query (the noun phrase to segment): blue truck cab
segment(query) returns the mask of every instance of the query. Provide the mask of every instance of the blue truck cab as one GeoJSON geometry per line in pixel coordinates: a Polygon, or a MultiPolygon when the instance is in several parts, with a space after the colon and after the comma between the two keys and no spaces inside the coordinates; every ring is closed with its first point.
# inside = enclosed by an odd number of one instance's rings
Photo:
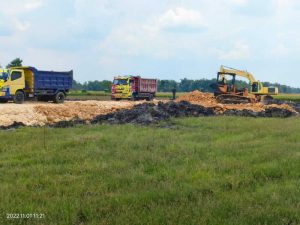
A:
{"type": "Polygon", "coordinates": [[[52,101],[56,103],[63,103],[67,94],[72,87],[73,75],[73,71],[64,72],[46,71],[37,70],[36,68],[32,67],[12,67],[8,69],[0,69],[0,102],[6,102],[12,99],[15,103],[19,104],[23,103],[27,99],[34,98],[40,101],[52,101]]]}

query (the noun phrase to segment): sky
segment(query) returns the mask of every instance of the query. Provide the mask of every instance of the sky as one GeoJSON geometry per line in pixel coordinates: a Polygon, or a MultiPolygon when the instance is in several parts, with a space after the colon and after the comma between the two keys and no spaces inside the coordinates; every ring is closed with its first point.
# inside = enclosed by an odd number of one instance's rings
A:
{"type": "Polygon", "coordinates": [[[5,66],[14,58],[19,57],[23,59],[23,64],[45,70],[53,70],[66,71],[73,69],[75,80],[82,82],[90,80],[110,80],[117,75],[138,75],[151,78],[179,80],[185,78],[193,79],[214,78],[221,64],[251,72],[258,80],[282,83],[296,87],[300,87],[300,81],[298,68],[300,51],[300,1],[294,0],[148,0],[0,0],[0,65],[5,66]]]}

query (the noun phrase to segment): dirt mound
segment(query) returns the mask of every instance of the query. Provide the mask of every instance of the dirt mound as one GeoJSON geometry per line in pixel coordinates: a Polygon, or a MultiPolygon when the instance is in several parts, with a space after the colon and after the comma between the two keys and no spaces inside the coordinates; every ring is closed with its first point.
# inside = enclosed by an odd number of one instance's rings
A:
{"type": "Polygon", "coordinates": [[[247,104],[235,105],[221,104],[217,103],[212,95],[196,91],[178,98],[176,102],[168,101],[161,102],[155,101],[149,104],[142,101],[137,102],[127,101],[74,101],[61,104],[44,103],[36,102],[27,103],[20,105],[11,103],[5,104],[0,104],[0,129],[11,128],[22,126],[37,126],[50,125],[60,127],[65,127],[77,124],[88,123],[91,121],[107,121],[113,123],[125,123],[130,122],[144,124],[150,123],[173,117],[193,116],[222,115],[265,117],[287,117],[296,113],[291,106],[284,104],[280,105],[274,104],[264,106],[258,103],[254,104],[247,104]],[[178,101],[183,99],[190,101],[178,101]]]}
{"type": "Polygon", "coordinates": [[[51,124],[56,123],[60,121],[66,121],[75,119],[90,120],[98,115],[110,113],[120,109],[127,109],[132,107],[136,104],[140,104],[142,102],[136,102],[124,101],[120,102],[112,101],[73,101],[71,102],[66,102],[63,104],[43,103],[39,102],[27,102],[21,105],[12,103],[0,104],[0,128],[3,128],[13,126],[18,123],[23,124],[26,126],[42,126],[46,124],[51,124]]]}
{"type": "MultiPolygon", "coordinates": [[[[158,122],[163,120],[167,120],[172,117],[189,117],[212,116],[217,115],[213,108],[192,104],[186,101],[179,102],[169,102],[165,103],[161,102],[156,105],[154,104],[145,103],[140,105],[137,105],[130,109],[122,110],[109,114],[96,116],[91,122],[93,124],[103,123],[116,124],[122,124],[129,123],[145,125],[158,122]]],[[[253,117],[289,117],[293,115],[292,111],[282,108],[278,108],[270,107],[265,110],[257,112],[248,109],[238,110],[234,109],[225,111],[224,115],[236,116],[253,117]]]]}
{"type": "Polygon", "coordinates": [[[210,105],[214,105],[218,104],[218,103],[215,98],[213,94],[209,93],[203,93],[197,90],[192,92],[191,92],[181,96],[176,99],[177,102],[184,101],[186,101],[194,103],[201,103],[208,106],[210,105]]]}
{"type": "Polygon", "coordinates": [[[284,104],[280,104],[263,105],[262,103],[258,103],[236,104],[224,104],[218,103],[212,93],[203,93],[199,91],[193,91],[177,98],[176,101],[178,102],[182,101],[186,101],[190,102],[194,104],[200,105],[205,107],[209,107],[213,108],[216,114],[223,114],[228,110],[235,111],[239,111],[246,110],[256,112],[261,112],[266,110],[270,108],[275,108],[282,109],[290,111],[294,113],[297,112],[290,105],[284,104]]]}
{"type": "Polygon", "coordinates": [[[47,121],[46,116],[42,115],[35,111],[33,104],[24,104],[20,105],[18,104],[8,103],[6,104],[0,104],[0,126],[5,127],[18,123],[21,123],[27,126],[35,126],[44,125],[47,121]]]}
{"type": "Polygon", "coordinates": [[[67,102],[64,104],[56,105],[58,104],[50,104],[38,105],[34,107],[37,112],[42,115],[45,116],[47,123],[55,123],[61,121],[67,121],[72,119],[77,118],[84,120],[90,120],[96,116],[113,112],[120,109],[127,109],[132,107],[137,103],[125,101],[123,102],[107,101],[84,101],[80,102],[67,102]]]}
{"type": "Polygon", "coordinates": [[[155,122],[168,119],[171,117],[196,116],[194,117],[203,116],[207,116],[214,115],[213,109],[208,108],[198,105],[194,105],[186,101],[182,101],[178,103],[174,102],[168,102],[166,103],[160,102],[156,105],[152,103],[146,103],[134,106],[132,109],[122,110],[112,113],[104,115],[100,115],[94,118],[91,122],[93,124],[107,122],[105,123],[119,124],[130,123],[146,125],[155,122]]]}

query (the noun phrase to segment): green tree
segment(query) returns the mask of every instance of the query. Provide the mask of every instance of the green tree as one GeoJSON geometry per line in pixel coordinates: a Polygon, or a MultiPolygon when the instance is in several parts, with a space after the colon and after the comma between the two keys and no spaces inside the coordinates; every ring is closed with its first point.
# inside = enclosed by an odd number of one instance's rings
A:
{"type": "Polygon", "coordinates": [[[106,91],[110,90],[111,86],[111,81],[106,80],[100,81],[94,80],[96,81],[89,81],[84,83],[83,86],[86,90],[93,91],[103,91],[107,90],[106,91]]]}
{"type": "Polygon", "coordinates": [[[185,79],[181,79],[181,81],[179,85],[179,91],[183,92],[187,92],[192,91],[192,86],[195,81],[193,80],[189,80],[191,79],[183,78],[185,79]]]}
{"type": "Polygon", "coordinates": [[[103,80],[101,83],[101,87],[102,85],[101,89],[104,91],[110,91],[111,89],[112,82],[108,80],[103,80]]]}
{"type": "Polygon", "coordinates": [[[75,90],[83,90],[84,89],[82,84],[81,83],[76,81],[77,80],[73,80],[72,85],[72,89],[75,90]]]}
{"type": "MultiPolygon", "coordinates": [[[[216,79],[210,79],[190,80],[185,78],[178,82],[174,80],[158,80],[158,92],[171,92],[174,87],[176,87],[178,92],[188,92],[196,90],[199,90],[203,92],[215,92],[211,85],[216,83],[216,79]]],[[[111,86],[111,81],[105,80],[101,81],[89,81],[82,84],[78,82],[74,81],[73,84],[73,89],[76,90],[100,91],[110,90],[111,86]]],[[[278,87],[280,93],[300,93],[300,88],[296,88],[285,85],[282,85],[277,83],[263,82],[263,85],[267,87],[278,87]]],[[[249,83],[242,80],[236,80],[236,88],[239,89],[245,88],[249,88],[249,83]]]]}
{"type": "Polygon", "coordinates": [[[178,83],[176,81],[172,80],[158,80],[158,91],[163,92],[171,92],[174,87],[176,88],[178,87],[178,83]]]}
{"type": "Polygon", "coordinates": [[[8,68],[13,67],[17,67],[22,66],[23,60],[19,58],[17,58],[13,60],[6,66],[8,68]]]}

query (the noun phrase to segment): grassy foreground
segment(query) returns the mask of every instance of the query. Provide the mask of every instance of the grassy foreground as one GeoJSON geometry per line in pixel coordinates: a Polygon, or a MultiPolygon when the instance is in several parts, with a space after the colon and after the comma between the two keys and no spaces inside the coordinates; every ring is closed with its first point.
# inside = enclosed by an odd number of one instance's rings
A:
{"type": "Polygon", "coordinates": [[[0,224],[112,224],[229,224],[269,225],[300,224],[300,117],[286,119],[260,119],[229,117],[213,117],[211,118],[190,118],[174,120],[174,129],[147,127],[136,127],[131,125],[117,126],[82,126],[64,129],[46,129],[46,148],[44,148],[43,128],[22,128],[10,131],[0,131],[1,144],[0,155],[0,224]],[[46,216],[42,219],[6,219],[6,213],[42,213],[46,216]]]}

